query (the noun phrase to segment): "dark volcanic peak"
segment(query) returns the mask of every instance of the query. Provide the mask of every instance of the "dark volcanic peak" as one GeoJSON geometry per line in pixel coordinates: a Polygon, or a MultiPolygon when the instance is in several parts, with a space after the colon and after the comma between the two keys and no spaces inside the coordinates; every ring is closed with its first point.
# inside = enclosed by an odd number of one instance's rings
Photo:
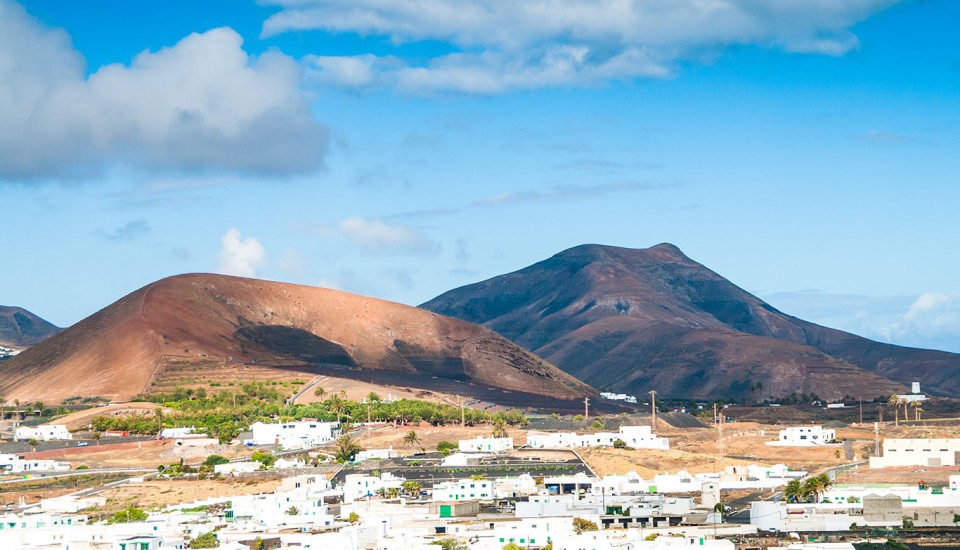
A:
{"type": "Polygon", "coordinates": [[[158,385],[170,387],[184,381],[236,371],[238,380],[251,376],[283,377],[285,373],[323,374],[376,382],[381,373],[391,380],[403,379],[403,385],[429,389],[438,383],[467,396],[475,389],[491,393],[517,392],[541,398],[569,400],[595,394],[595,390],[497,334],[479,326],[404,305],[327,289],[210,274],[189,274],[163,279],[136,291],[42,343],[5,362],[0,373],[0,393],[8,399],[53,401],[76,395],[96,395],[113,398],[129,398],[158,385]]]}
{"type": "Polygon", "coordinates": [[[813,392],[825,397],[874,396],[903,390],[903,384],[920,380],[932,394],[957,394],[960,388],[960,355],[892,346],[820,326],[784,314],[683,254],[675,245],[665,243],[646,249],[631,249],[590,244],[575,247],[526,268],[444,293],[421,307],[486,326],[542,356],[582,380],[602,389],[631,392],[653,389],[674,397],[737,397],[758,399],[813,392]]]}
{"type": "Polygon", "coordinates": [[[55,334],[62,329],[28,311],[19,307],[0,306],[0,345],[7,347],[20,348],[32,346],[55,334]]]}

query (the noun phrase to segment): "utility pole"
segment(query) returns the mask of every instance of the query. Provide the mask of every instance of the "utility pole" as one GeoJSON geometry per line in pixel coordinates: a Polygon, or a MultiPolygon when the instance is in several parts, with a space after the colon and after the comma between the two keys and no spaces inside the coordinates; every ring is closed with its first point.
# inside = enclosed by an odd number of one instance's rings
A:
{"type": "Polygon", "coordinates": [[[584,414],[585,420],[589,419],[589,398],[585,398],[584,401],[585,412],[584,414]]]}
{"type": "Polygon", "coordinates": [[[459,403],[460,407],[461,417],[461,427],[465,426],[465,411],[464,407],[463,398],[462,396],[458,396],[459,403]]]}
{"type": "Polygon", "coordinates": [[[657,426],[656,411],[656,406],[655,397],[657,392],[654,390],[650,390],[651,400],[651,411],[652,413],[651,428],[654,432],[657,426]]]}
{"type": "Polygon", "coordinates": [[[862,396],[859,396],[859,423],[862,424],[863,422],[863,417],[862,400],[862,396]]]}
{"type": "Polygon", "coordinates": [[[880,450],[879,429],[879,422],[875,422],[875,456],[880,456],[880,450]]]}

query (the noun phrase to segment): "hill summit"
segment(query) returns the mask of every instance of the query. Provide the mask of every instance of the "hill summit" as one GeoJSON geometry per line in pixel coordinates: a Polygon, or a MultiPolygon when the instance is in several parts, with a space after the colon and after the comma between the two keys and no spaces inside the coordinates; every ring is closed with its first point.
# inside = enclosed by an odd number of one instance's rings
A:
{"type": "Polygon", "coordinates": [[[508,391],[564,401],[596,394],[593,389],[486,328],[408,306],[328,289],[211,274],[190,274],[167,278],[143,287],[49,339],[4,362],[0,374],[0,392],[8,399],[55,401],[76,395],[127,399],[156,388],[198,383],[228,369],[239,380],[309,373],[377,381],[379,376],[389,378],[388,384],[427,388],[443,383],[464,395],[492,387],[498,395],[508,391]]]}
{"type": "Polygon", "coordinates": [[[32,313],[20,307],[0,306],[0,346],[15,348],[22,348],[34,345],[55,334],[62,329],[32,313]]]}
{"type": "Polygon", "coordinates": [[[641,250],[591,244],[574,247],[524,269],[452,290],[420,306],[428,310],[481,324],[528,348],[581,380],[603,390],[636,393],[654,389],[663,395],[680,398],[777,398],[800,393],[814,393],[824,398],[839,398],[845,395],[871,397],[904,391],[907,383],[919,380],[930,393],[952,396],[960,390],[960,355],[884,344],[808,322],[781,312],[690,258],[674,245],[665,243],[641,250]]]}

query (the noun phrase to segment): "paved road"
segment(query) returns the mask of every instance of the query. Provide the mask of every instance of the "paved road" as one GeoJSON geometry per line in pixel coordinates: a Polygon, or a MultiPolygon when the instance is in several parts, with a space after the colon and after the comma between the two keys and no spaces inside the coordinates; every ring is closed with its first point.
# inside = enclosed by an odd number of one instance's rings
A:
{"type": "Polygon", "coordinates": [[[287,399],[286,405],[289,406],[295,403],[297,399],[318,384],[328,377],[327,375],[318,375],[311,380],[306,384],[297,392],[287,399]]]}

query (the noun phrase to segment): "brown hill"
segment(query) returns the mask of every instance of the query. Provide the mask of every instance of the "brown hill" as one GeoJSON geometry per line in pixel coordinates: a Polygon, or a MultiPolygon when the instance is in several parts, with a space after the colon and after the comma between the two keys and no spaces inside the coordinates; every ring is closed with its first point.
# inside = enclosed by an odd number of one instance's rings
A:
{"type": "Polygon", "coordinates": [[[24,309],[19,307],[0,306],[0,345],[13,348],[22,348],[34,345],[60,331],[60,328],[24,309]]]}
{"type": "Polygon", "coordinates": [[[759,399],[813,392],[827,399],[847,395],[871,397],[904,390],[904,384],[919,380],[930,393],[955,396],[960,390],[960,355],[882,344],[786,315],[691,259],[671,244],[662,244],[644,250],[592,245],[577,246],[522,270],[450,291],[420,306],[429,310],[485,325],[557,365],[582,380],[601,389],[634,393],[655,389],[666,396],[699,398],[732,397],[759,399]]]}
{"type": "Polygon", "coordinates": [[[380,373],[393,376],[407,386],[428,387],[432,381],[459,384],[465,395],[490,388],[535,394],[539,399],[572,399],[595,394],[594,390],[505,339],[484,328],[408,306],[327,289],[208,274],[190,274],[163,279],[138,290],[53,337],[0,365],[0,392],[8,400],[53,402],[73,395],[97,395],[121,400],[147,391],[160,380],[163,386],[194,382],[224,369],[237,373],[235,377],[271,375],[303,378],[303,373],[373,377],[380,373]]]}

